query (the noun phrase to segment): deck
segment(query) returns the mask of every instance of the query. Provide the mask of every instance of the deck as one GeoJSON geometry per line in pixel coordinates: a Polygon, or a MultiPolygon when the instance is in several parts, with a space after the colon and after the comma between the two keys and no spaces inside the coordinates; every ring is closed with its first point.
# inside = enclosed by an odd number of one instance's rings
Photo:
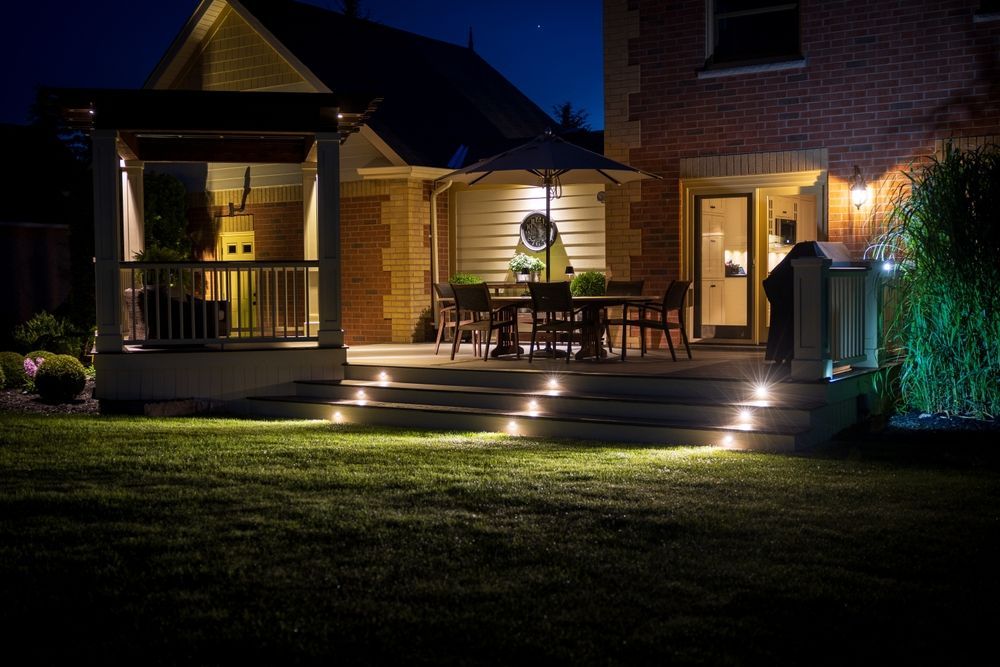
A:
{"type": "Polygon", "coordinates": [[[797,382],[790,379],[788,368],[765,361],[763,349],[694,345],[691,361],[681,353],[675,363],[666,350],[655,350],[642,357],[633,349],[624,363],[612,358],[597,360],[534,359],[506,357],[485,361],[472,355],[472,345],[465,344],[453,362],[444,350],[434,356],[432,344],[354,346],[348,350],[344,379],[295,381],[293,393],[248,398],[247,412],[269,416],[329,419],[333,422],[379,424],[442,430],[497,431],[524,437],[558,437],[589,440],[641,442],[669,445],[710,445],[741,449],[791,452],[822,443],[865,417],[871,390],[871,372],[843,372],[830,381],[797,382]]]}

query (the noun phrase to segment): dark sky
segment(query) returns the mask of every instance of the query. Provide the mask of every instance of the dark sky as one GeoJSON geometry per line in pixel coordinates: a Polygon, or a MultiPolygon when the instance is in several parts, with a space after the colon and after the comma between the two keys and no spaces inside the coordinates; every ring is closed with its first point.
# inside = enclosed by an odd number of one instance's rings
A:
{"type": "MultiPolygon", "coordinates": [[[[6,5],[0,25],[0,90],[4,96],[0,122],[25,123],[36,86],[139,88],[197,5],[199,0],[14,0],[6,5]]],[[[472,25],[476,51],[551,115],[553,105],[567,100],[587,111],[592,129],[603,128],[601,0],[368,0],[361,5],[375,21],[450,42],[465,44],[472,25]]],[[[312,0],[312,4],[336,8],[336,0],[312,0]]]]}

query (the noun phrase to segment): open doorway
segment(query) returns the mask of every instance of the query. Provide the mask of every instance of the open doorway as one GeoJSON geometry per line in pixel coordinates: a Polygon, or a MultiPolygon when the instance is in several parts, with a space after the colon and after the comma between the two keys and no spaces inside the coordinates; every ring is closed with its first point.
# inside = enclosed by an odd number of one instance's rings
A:
{"type": "Polygon", "coordinates": [[[749,241],[753,238],[752,193],[695,196],[694,266],[695,270],[694,321],[694,336],[705,341],[724,342],[749,342],[753,333],[752,325],[755,294],[752,285],[755,245],[749,241]]]}

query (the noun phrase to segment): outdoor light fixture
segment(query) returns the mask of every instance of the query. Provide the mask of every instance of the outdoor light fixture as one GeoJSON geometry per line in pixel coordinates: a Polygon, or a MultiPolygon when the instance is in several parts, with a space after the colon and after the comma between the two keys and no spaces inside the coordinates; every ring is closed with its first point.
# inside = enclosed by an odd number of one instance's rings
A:
{"type": "Polygon", "coordinates": [[[382,370],[379,374],[378,377],[380,384],[384,386],[388,383],[390,379],[386,371],[382,370]]]}
{"type": "Polygon", "coordinates": [[[518,431],[518,426],[516,421],[512,420],[507,423],[507,432],[512,435],[516,435],[518,431]]]}
{"type": "Polygon", "coordinates": [[[335,411],[332,418],[334,422],[335,423],[339,424],[343,423],[344,419],[342,413],[339,411],[335,411]]]}
{"type": "Polygon", "coordinates": [[[723,437],[722,443],[724,447],[731,447],[734,443],[734,439],[732,435],[727,435],[723,437]]]}
{"type": "Polygon", "coordinates": [[[850,188],[851,202],[858,209],[868,201],[868,190],[860,169],[857,165],[854,165],[852,175],[848,182],[850,188]]]}
{"type": "Polygon", "coordinates": [[[550,378],[547,382],[547,386],[548,390],[553,391],[558,391],[560,387],[559,382],[556,378],[550,378]]]}
{"type": "Polygon", "coordinates": [[[570,265],[566,266],[565,270],[566,280],[572,281],[575,275],[574,267],[570,265]]]}
{"type": "Polygon", "coordinates": [[[890,260],[888,260],[883,263],[882,267],[883,271],[888,273],[893,271],[895,267],[894,263],[890,260]]]}
{"type": "Polygon", "coordinates": [[[768,398],[769,393],[767,385],[763,384],[757,384],[754,389],[754,396],[759,399],[764,399],[768,398]]]}
{"type": "Polygon", "coordinates": [[[539,409],[539,405],[537,401],[533,399],[528,402],[527,408],[527,412],[532,416],[537,416],[539,409]]]}

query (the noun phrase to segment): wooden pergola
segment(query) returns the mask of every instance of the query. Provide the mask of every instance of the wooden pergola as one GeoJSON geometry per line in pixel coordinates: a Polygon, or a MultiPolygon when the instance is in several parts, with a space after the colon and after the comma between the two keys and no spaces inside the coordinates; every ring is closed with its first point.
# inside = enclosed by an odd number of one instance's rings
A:
{"type": "Polygon", "coordinates": [[[92,137],[93,157],[97,331],[96,352],[113,353],[123,350],[120,264],[123,260],[122,173],[132,164],[146,162],[239,162],[306,163],[315,151],[315,181],[317,190],[316,252],[319,270],[319,347],[343,347],[344,337],[341,322],[339,175],[340,146],[351,133],[358,131],[381,100],[377,98],[344,99],[333,93],[287,93],[150,90],[63,90],[53,91],[62,106],[64,117],[71,126],[88,131],[92,137]]]}

